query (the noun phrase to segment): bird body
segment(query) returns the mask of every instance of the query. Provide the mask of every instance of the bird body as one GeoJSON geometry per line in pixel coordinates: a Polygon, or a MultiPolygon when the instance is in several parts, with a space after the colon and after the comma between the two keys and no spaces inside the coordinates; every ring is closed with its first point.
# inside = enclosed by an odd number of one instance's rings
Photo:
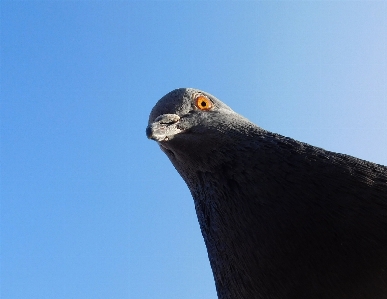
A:
{"type": "Polygon", "coordinates": [[[219,299],[251,298],[274,299],[326,299],[380,299],[387,298],[387,167],[345,155],[331,152],[264,130],[238,114],[212,95],[199,90],[182,88],[173,91],[160,99],[150,114],[146,135],[158,142],[186,183],[192,194],[201,230],[206,245],[219,299]]]}

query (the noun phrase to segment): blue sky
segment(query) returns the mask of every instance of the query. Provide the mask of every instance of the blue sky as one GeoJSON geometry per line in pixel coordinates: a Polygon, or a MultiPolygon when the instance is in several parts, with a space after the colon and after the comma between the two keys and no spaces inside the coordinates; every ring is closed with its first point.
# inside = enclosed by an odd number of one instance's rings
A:
{"type": "Polygon", "coordinates": [[[158,99],[176,87],[193,87],[208,91],[263,128],[333,151],[349,154],[387,166],[387,2],[360,1],[200,2],[50,1],[1,1],[1,44],[0,134],[1,257],[0,296],[5,299],[28,298],[216,298],[213,278],[189,190],[155,142],[146,139],[145,133],[149,112],[158,99]]]}

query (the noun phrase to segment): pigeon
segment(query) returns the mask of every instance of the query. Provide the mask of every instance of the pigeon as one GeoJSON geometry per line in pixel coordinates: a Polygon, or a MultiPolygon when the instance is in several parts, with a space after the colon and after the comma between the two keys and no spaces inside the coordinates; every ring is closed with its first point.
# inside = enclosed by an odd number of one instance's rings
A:
{"type": "Polygon", "coordinates": [[[237,113],[214,96],[206,92],[190,88],[181,88],[172,91],[160,99],[150,113],[146,134],[149,139],[155,140],[184,180],[192,195],[199,224],[205,243],[214,278],[218,298],[223,299],[307,299],[387,299],[387,167],[346,155],[325,150],[263,129],[237,113]]]}

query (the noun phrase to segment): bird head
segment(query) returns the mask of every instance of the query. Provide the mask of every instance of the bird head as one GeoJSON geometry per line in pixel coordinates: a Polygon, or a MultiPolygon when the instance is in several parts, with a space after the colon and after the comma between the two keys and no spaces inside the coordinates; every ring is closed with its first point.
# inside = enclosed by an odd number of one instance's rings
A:
{"type": "Polygon", "coordinates": [[[213,152],[230,143],[235,143],[235,138],[237,138],[233,132],[240,132],[240,130],[233,130],[237,124],[251,124],[248,120],[236,113],[229,107],[212,95],[200,90],[189,88],[181,88],[172,91],[160,99],[152,110],[150,114],[148,125],[146,132],[147,137],[156,141],[175,165],[176,159],[186,163],[192,162],[194,164],[207,163],[211,161],[210,157],[213,152]]]}
{"type": "Polygon", "coordinates": [[[198,130],[203,131],[204,128],[211,128],[214,121],[219,118],[219,114],[227,114],[236,113],[215,97],[208,93],[196,89],[188,88],[182,88],[171,91],[159,100],[150,113],[148,125],[146,131],[147,137],[158,142],[163,142],[168,141],[178,136],[183,138],[188,134],[192,135],[198,130]]]}

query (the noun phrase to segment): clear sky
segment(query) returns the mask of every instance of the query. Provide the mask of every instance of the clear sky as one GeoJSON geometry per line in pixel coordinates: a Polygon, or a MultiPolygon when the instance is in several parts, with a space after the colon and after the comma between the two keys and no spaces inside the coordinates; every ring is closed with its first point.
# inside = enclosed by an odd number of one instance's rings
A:
{"type": "Polygon", "coordinates": [[[0,162],[1,230],[1,299],[166,298],[217,298],[204,243],[196,217],[192,198],[185,184],[155,142],[147,140],[145,133],[149,112],[159,98],[174,88],[193,87],[210,92],[238,112],[265,129],[334,151],[349,154],[387,166],[387,1],[361,1],[201,2],[52,1],[0,1],[1,16],[0,162]]]}

